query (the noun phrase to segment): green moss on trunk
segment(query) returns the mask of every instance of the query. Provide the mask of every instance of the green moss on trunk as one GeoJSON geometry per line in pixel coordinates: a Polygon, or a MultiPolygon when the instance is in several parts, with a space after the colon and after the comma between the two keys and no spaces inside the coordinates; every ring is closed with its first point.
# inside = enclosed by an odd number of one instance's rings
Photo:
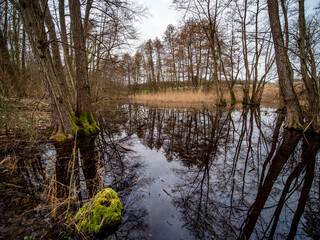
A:
{"type": "Polygon", "coordinates": [[[89,111],[87,111],[81,114],[80,117],[78,117],[76,116],[74,111],[71,112],[71,117],[73,129],[73,135],[82,136],[91,136],[97,134],[100,130],[93,118],[93,116],[91,112],[89,111]]]}
{"type": "Polygon", "coordinates": [[[102,227],[110,227],[120,222],[122,217],[121,213],[123,208],[119,198],[118,197],[116,192],[110,188],[106,188],[101,191],[89,202],[82,207],[78,212],[74,218],[74,221],[76,225],[76,229],[88,233],[92,233],[96,234],[99,233],[102,227]]]}

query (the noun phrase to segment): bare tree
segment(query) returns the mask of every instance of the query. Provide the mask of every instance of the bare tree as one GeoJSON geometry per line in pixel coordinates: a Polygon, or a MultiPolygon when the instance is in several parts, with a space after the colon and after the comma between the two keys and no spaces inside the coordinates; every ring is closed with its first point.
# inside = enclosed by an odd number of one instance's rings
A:
{"type": "Polygon", "coordinates": [[[285,46],[279,15],[279,9],[278,0],[267,0],[268,8],[271,30],[273,38],[277,66],[277,70],[279,79],[279,84],[282,97],[286,106],[286,115],[285,126],[290,127],[297,128],[302,122],[303,118],[301,108],[296,94],[293,87],[293,73],[291,65],[285,46]]]}
{"type": "Polygon", "coordinates": [[[300,63],[301,75],[306,87],[307,92],[308,108],[308,112],[307,116],[308,118],[308,122],[313,123],[314,127],[320,130],[320,107],[319,96],[320,98],[319,90],[319,86],[317,80],[317,72],[315,59],[312,47],[310,41],[310,36],[308,36],[307,31],[305,16],[304,0],[299,0],[299,16],[298,20],[299,30],[299,41],[298,39],[299,51],[300,63]]]}
{"type": "Polygon", "coordinates": [[[276,57],[277,69],[281,94],[283,98],[286,108],[286,120],[285,124],[287,127],[302,128],[304,123],[308,129],[311,126],[315,131],[319,131],[320,127],[319,116],[320,109],[319,102],[319,84],[317,81],[317,74],[316,63],[314,55],[315,48],[313,48],[310,39],[312,37],[308,32],[305,16],[305,8],[303,0],[298,0],[298,17],[296,13],[292,18],[292,20],[297,22],[298,30],[298,34],[296,38],[298,49],[289,48],[289,23],[287,13],[288,11],[283,1],[281,0],[281,8],[284,14],[285,21],[284,30],[285,36],[283,36],[280,22],[279,11],[279,2],[276,0],[268,0],[268,10],[276,57]],[[289,51],[299,58],[300,68],[298,71],[302,78],[306,89],[307,107],[307,111],[302,111],[303,105],[299,101],[293,85],[294,79],[293,64],[289,58],[289,51]]]}
{"type": "Polygon", "coordinates": [[[221,106],[225,106],[226,104],[221,86],[221,80],[218,76],[218,64],[217,45],[217,41],[219,41],[218,33],[219,29],[219,18],[224,10],[228,4],[221,0],[212,1],[210,0],[202,2],[203,1],[195,0],[183,1],[175,0],[174,3],[178,9],[183,10],[191,14],[191,16],[198,19],[209,43],[211,51],[213,64],[213,79],[217,96],[217,100],[216,105],[221,106]]]}

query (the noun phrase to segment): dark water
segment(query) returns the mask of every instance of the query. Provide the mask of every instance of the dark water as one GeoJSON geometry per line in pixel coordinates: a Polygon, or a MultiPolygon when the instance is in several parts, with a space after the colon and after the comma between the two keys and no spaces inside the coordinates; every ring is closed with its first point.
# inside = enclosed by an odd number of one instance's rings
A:
{"type": "Polygon", "coordinates": [[[320,145],[319,136],[288,131],[282,128],[284,117],[273,109],[210,110],[204,109],[156,109],[135,105],[121,105],[101,112],[99,122],[101,132],[97,138],[78,143],[74,156],[74,143],[60,145],[56,144],[41,144],[37,169],[30,171],[31,181],[34,186],[52,182],[52,177],[57,183],[57,195],[62,198],[69,194],[68,187],[71,181],[75,191],[79,190],[79,199],[83,201],[104,187],[111,187],[118,192],[124,207],[122,222],[118,229],[105,239],[286,239],[320,239],[320,196],[319,151],[320,145]]]}

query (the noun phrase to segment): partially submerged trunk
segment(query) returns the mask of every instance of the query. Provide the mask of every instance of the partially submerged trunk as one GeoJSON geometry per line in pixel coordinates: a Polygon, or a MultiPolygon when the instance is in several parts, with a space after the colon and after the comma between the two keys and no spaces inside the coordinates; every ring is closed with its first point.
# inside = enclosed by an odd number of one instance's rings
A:
{"type": "Polygon", "coordinates": [[[278,75],[279,79],[279,85],[282,97],[286,106],[286,115],[285,126],[291,128],[298,128],[301,124],[303,120],[302,111],[296,94],[293,87],[293,73],[292,69],[287,53],[284,42],[283,37],[279,16],[279,11],[278,0],[267,0],[268,6],[269,17],[273,39],[274,44],[278,75]]]}
{"type": "Polygon", "coordinates": [[[88,67],[85,42],[86,38],[83,27],[81,19],[81,13],[80,4],[79,0],[69,0],[70,13],[71,19],[71,24],[72,34],[74,46],[75,56],[76,78],[77,105],[76,108],[75,113],[72,113],[72,118],[74,126],[74,134],[87,136],[89,135],[93,135],[99,132],[99,129],[94,120],[91,112],[92,108],[91,104],[90,87],[88,75],[88,67]]]}

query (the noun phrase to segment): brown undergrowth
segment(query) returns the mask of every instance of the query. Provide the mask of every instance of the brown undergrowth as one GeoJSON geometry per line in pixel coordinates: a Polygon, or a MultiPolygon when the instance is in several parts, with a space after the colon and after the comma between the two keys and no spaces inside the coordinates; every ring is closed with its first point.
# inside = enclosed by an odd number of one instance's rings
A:
{"type": "Polygon", "coordinates": [[[49,105],[42,99],[0,99],[0,160],[8,152],[12,152],[13,150],[22,149],[26,147],[30,147],[36,142],[49,140],[48,139],[51,133],[49,130],[50,124],[50,112],[49,105]]]}
{"type": "MultiPolygon", "coordinates": [[[[171,91],[155,93],[150,93],[131,95],[129,97],[130,100],[135,103],[141,103],[150,105],[158,107],[195,107],[204,106],[211,107],[215,105],[216,99],[216,95],[214,91],[207,93],[200,90],[186,90],[182,91],[171,91]]],[[[267,84],[264,89],[261,105],[261,107],[278,107],[279,101],[279,91],[278,84],[267,84]]],[[[241,107],[241,103],[243,96],[242,86],[238,86],[234,89],[238,105],[236,106],[241,107]]],[[[229,93],[227,89],[223,89],[223,93],[229,107],[231,104],[231,98],[229,93]]]]}

